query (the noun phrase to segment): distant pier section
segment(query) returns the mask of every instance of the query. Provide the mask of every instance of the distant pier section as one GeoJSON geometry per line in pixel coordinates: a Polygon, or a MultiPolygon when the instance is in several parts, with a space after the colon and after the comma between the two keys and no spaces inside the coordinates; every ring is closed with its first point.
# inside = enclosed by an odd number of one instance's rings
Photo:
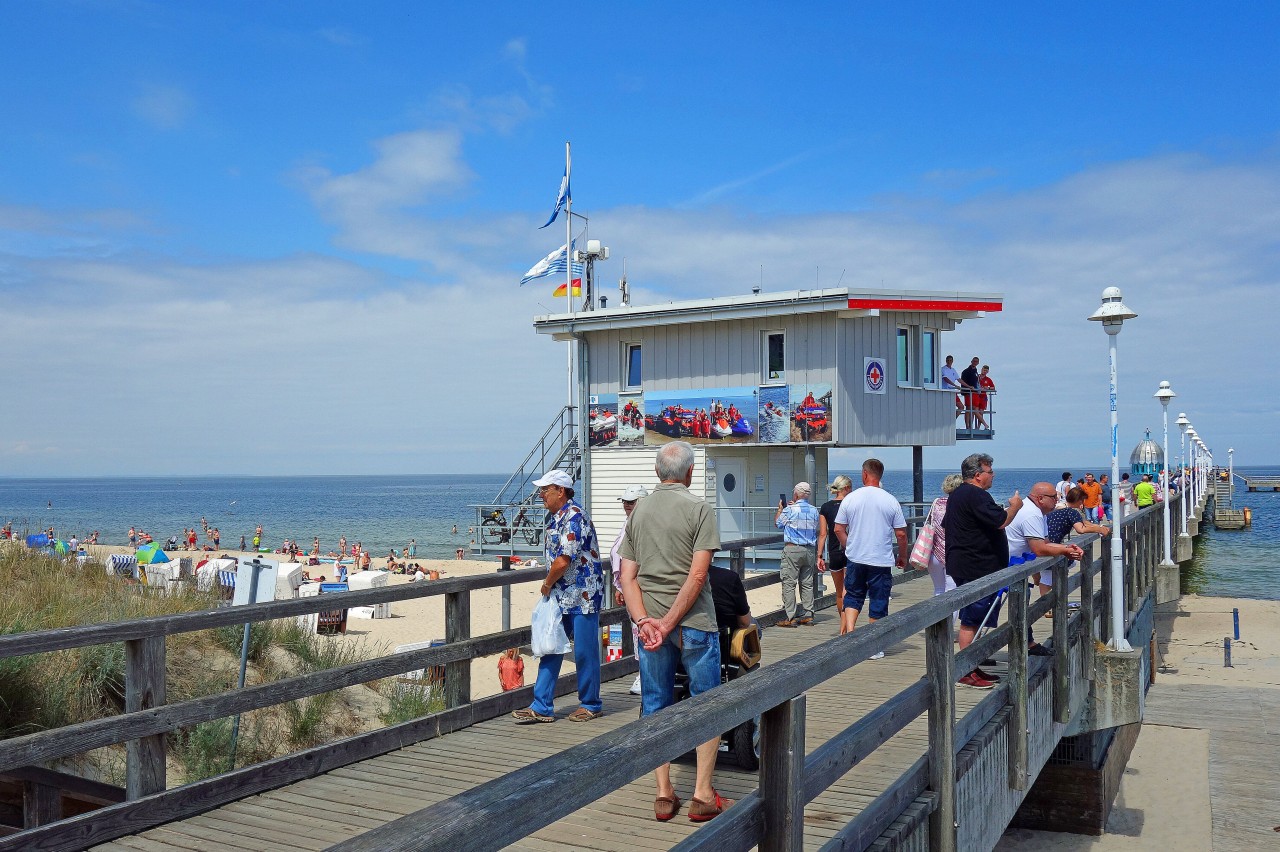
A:
{"type": "Polygon", "coordinates": [[[1272,491],[1280,491],[1280,475],[1251,476],[1237,475],[1244,481],[1247,492],[1272,491]]]}

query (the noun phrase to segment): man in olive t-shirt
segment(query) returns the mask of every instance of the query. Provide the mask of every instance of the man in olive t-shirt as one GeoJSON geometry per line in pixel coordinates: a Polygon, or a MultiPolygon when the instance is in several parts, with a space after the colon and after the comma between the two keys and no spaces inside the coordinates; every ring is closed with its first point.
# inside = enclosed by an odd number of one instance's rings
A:
{"type": "MultiPolygon", "coordinates": [[[[689,693],[694,696],[720,685],[720,647],[712,591],[707,579],[711,559],[720,544],[712,506],[687,491],[693,477],[694,450],[687,442],[676,441],[663,446],[657,457],[655,470],[661,482],[633,511],[628,520],[627,535],[621,547],[621,582],[625,604],[640,634],[641,716],[653,714],[672,704],[676,663],[682,663],[689,677],[689,693]]],[[[688,812],[691,821],[702,822],[718,816],[731,803],[716,792],[712,784],[719,741],[719,736],[698,746],[696,780],[688,812]]],[[[674,817],[682,803],[672,787],[669,763],[656,768],[657,797],[654,804],[656,820],[667,821],[674,817]]]]}

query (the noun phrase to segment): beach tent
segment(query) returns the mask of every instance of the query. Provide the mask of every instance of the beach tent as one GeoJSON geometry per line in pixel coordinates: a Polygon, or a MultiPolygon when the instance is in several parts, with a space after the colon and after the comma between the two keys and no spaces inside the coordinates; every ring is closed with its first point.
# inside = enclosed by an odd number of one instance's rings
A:
{"type": "Polygon", "coordinates": [[[46,547],[50,545],[50,540],[47,534],[43,533],[28,535],[26,538],[26,546],[29,548],[35,548],[46,547]]]}
{"type": "Polygon", "coordinates": [[[144,565],[169,562],[170,560],[158,543],[153,542],[138,548],[135,553],[138,563],[144,565]]]}
{"type": "Polygon", "coordinates": [[[55,552],[61,555],[66,555],[69,551],[69,546],[67,542],[62,540],[53,540],[51,547],[55,552]]]}

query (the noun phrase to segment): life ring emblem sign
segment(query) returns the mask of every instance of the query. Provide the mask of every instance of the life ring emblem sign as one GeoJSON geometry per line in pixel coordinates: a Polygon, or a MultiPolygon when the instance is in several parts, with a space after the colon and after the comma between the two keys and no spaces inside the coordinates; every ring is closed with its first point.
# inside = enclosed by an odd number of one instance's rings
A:
{"type": "Polygon", "coordinates": [[[865,383],[864,392],[869,393],[884,393],[886,378],[885,366],[882,359],[871,357],[865,358],[864,371],[865,383]]]}

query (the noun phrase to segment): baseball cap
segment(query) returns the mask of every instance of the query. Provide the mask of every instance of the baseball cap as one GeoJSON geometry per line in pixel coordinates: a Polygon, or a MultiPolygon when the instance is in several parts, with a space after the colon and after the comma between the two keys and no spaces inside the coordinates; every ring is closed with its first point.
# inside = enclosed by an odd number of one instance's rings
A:
{"type": "Polygon", "coordinates": [[[631,502],[647,496],[649,492],[645,487],[632,485],[626,488],[619,499],[626,502],[631,502]]]}
{"type": "Polygon", "coordinates": [[[573,488],[573,480],[563,471],[558,469],[554,469],[546,472],[540,479],[533,481],[533,486],[540,487],[552,485],[564,488],[573,488]]]}

